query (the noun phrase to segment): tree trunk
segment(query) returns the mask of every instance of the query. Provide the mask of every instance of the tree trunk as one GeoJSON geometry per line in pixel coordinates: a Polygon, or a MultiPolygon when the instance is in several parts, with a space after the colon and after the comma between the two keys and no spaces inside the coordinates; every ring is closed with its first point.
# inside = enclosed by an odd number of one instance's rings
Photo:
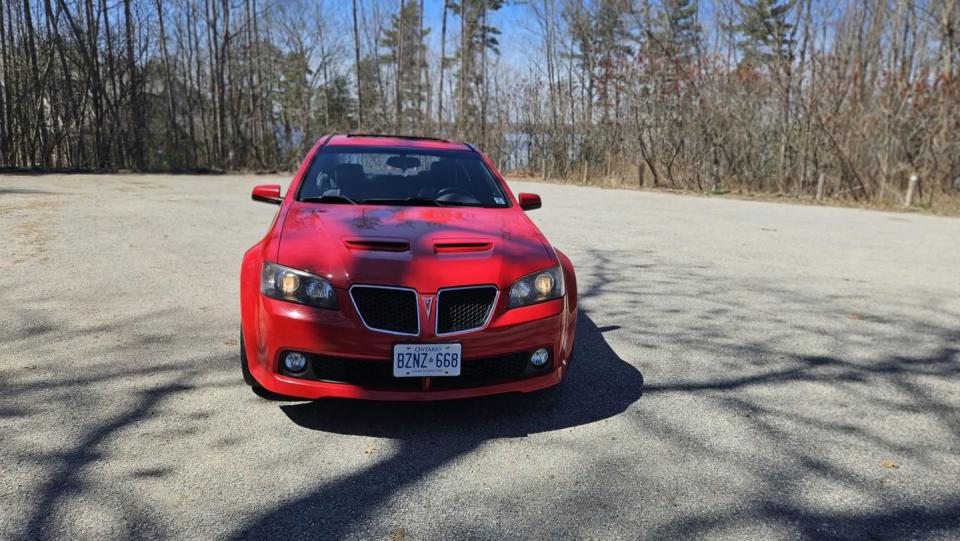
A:
{"type": "Polygon", "coordinates": [[[443,135],[444,133],[443,108],[444,84],[446,64],[446,44],[447,22],[447,17],[449,6],[449,0],[444,0],[443,8],[441,34],[441,39],[440,66],[438,100],[438,124],[437,128],[438,134],[443,135]]]}
{"type": "Polygon", "coordinates": [[[403,15],[404,7],[404,0],[399,0],[399,7],[397,37],[396,69],[395,106],[395,134],[401,134],[402,128],[402,94],[403,64],[403,52],[404,32],[404,19],[403,15]]]}
{"type": "Polygon", "coordinates": [[[43,104],[42,89],[39,78],[39,65],[37,56],[35,30],[33,24],[30,4],[29,0],[23,0],[23,7],[24,22],[26,27],[26,41],[27,53],[30,66],[30,73],[32,88],[28,94],[29,98],[28,105],[33,112],[31,121],[34,125],[33,133],[30,137],[31,141],[30,148],[31,161],[45,168],[49,165],[49,152],[46,144],[48,137],[43,104]]]}
{"type": "Polygon", "coordinates": [[[357,122],[356,127],[357,131],[363,131],[365,126],[363,114],[364,108],[363,94],[361,83],[361,64],[357,4],[357,0],[352,0],[352,16],[353,24],[354,52],[357,100],[357,122]]]}
{"type": "Polygon", "coordinates": [[[458,101],[457,110],[457,128],[458,136],[462,138],[465,130],[466,88],[467,57],[469,53],[468,49],[467,18],[467,7],[466,2],[461,1],[460,8],[460,14],[461,46],[460,44],[458,101]]]}
{"type": "Polygon", "coordinates": [[[137,73],[134,53],[133,32],[133,24],[130,0],[124,0],[124,13],[126,32],[126,50],[128,70],[130,79],[130,116],[129,120],[134,129],[134,157],[137,170],[143,170],[145,166],[144,153],[145,148],[144,141],[144,113],[142,101],[141,78],[137,73]]]}
{"type": "Polygon", "coordinates": [[[86,4],[87,28],[87,70],[92,100],[95,131],[96,167],[103,169],[108,167],[108,151],[104,133],[103,88],[97,43],[99,34],[99,28],[94,17],[93,0],[87,0],[86,4]]]}
{"type": "Polygon", "coordinates": [[[13,83],[8,75],[8,63],[5,24],[5,6],[0,2],[0,167],[14,165],[11,155],[9,142],[12,137],[11,112],[12,105],[10,97],[10,90],[13,83]]]}

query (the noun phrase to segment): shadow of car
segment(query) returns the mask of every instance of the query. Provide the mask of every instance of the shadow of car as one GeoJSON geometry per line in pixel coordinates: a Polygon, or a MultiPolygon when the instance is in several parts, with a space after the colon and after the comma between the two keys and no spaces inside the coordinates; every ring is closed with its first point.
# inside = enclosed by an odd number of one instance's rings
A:
{"type": "Polygon", "coordinates": [[[321,484],[307,496],[282,503],[260,516],[236,534],[236,538],[267,538],[276,539],[307,536],[334,538],[344,535],[398,492],[492,439],[513,438],[574,427],[613,417],[625,411],[642,396],[644,381],[641,371],[619,357],[605,340],[601,330],[582,309],[578,317],[574,361],[563,383],[555,388],[524,395],[516,394],[443,402],[381,402],[329,399],[279,406],[297,426],[321,432],[396,440],[395,451],[385,459],[359,471],[321,484]]]}

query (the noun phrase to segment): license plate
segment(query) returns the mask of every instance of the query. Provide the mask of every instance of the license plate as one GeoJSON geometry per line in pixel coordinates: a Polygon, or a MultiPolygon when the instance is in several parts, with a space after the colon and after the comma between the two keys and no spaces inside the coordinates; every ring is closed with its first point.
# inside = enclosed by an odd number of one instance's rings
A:
{"type": "Polygon", "coordinates": [[[442,344],[398,344],[394,346],[393,355],[393,377],[433,377],[456,376],[460,375],[462,361],[461,354],[462,345],[458,343],[446,343],[442,344]]]}

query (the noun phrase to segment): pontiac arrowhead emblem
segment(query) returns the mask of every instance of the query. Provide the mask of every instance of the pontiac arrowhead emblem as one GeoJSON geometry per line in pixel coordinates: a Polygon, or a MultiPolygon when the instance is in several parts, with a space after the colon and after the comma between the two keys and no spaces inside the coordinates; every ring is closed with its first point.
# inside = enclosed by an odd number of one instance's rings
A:
{"type": "Polygon", "coordinates": [[[433,296],[423,296],[423,302],[424,308],[426,312],[427,317],[430,317],[433,301],[434,300],[433,296]]]}

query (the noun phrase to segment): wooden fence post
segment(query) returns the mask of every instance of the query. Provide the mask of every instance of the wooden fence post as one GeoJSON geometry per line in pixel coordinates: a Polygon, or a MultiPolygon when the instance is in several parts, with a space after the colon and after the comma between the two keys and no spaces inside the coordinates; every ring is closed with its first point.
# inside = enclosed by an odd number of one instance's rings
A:
{"type": "Polygon", "coordinates": [[[911,174],[909,180],[908,188],[906,194],[904,203],[904,207],[908,207],[912,206],[914,196],[916,192],[919,181],[918,174],[911,174]]]}
{"type": "Polygon", "coordinates": [[[819,201],[822,199],[823,191],[825,180],[825,173],[820,173],[818,180],[816,192],[816,200],[819,201]]]}

